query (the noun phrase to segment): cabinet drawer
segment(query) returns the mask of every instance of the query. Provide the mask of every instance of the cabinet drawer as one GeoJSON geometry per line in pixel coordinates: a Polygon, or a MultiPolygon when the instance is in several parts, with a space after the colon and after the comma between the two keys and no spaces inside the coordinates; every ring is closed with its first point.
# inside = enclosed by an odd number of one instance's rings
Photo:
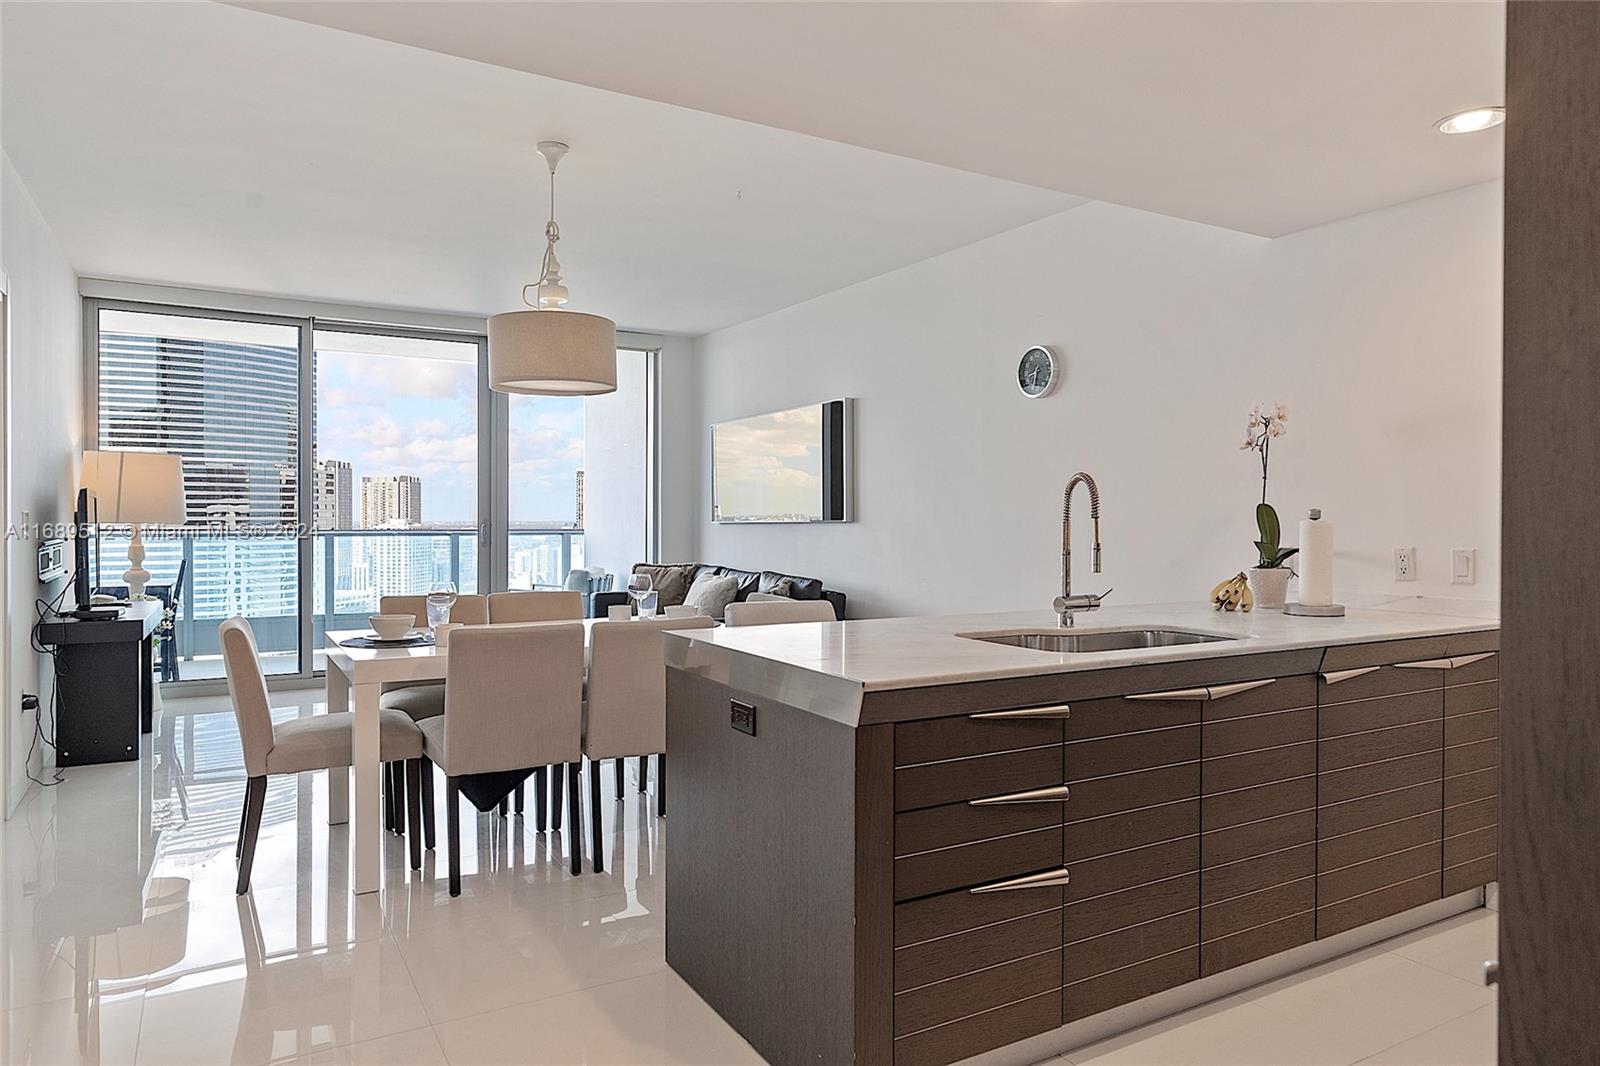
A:
{"type": "Polygon", "coordinates": [[[1309,806],[1301,811],[1205,833],[1202,839],[1202,855],[1207,866],[1216,866],[1257,855],[1280,851],[1300,844],[1315,842],[1316,812],[1309,806]]]}
{"type": "Polygon", "coordinates": [[[1491,798],[1498,799],[1498,767],[1450,776],[1444,783],[1444,802],[1448,805],[1454,805],[1478,799],[1491,798]]]}
{"type": "Polygon", "coordinates": [[[1443,670],[1403,669],[1388,665],[1359,675],[1332,682],[1323,677],[1318,686],[1318,702],[1324,712],[1331,706],[1425,691],[1436,692],[1442,685],[1443,670]]]}
{"type": "Polygon", "coordinates": [[[1444,743],[1447,748],[1465,743],[1498,738],[1499,709],[1491,709],[1471,712],[1445,718],[1444,723],[1444,743]]]}
{"type": "Polygon", "coordinates": [[[1498,859],[1496,854],[1471,860],[1455,866],[1447,866],[1444,872],[1444,892],[1446,896],[1492,883],[1498,879],[1498,859]]]}
{"type": "Polygon", "coordinates": [[[1311,942],[1315,936],[1315,913],[1307,910],[1236,933],[1208,941],[1201,946],[1201,977],[1207,976],[1311,942]]]}
{"type": "Polygon", "coordinates": [[[1497,854],[1498,850],[1498,825],[1490,825],[1453,836],[1445,837],[1443,861],[1446,868],[1456,866],[1471,860],[1497,854]]]}
{"type": "Polygon", "coordinates": [[[1443,865],[1441,846],[1438,840],[1336,870],[1318,870],[1318,900],[1325,905],[1346,900],[1418,878],[1431,877],[1434,882],[1435,899],[1439,898],[1439,875],[1443,865]]]}
{"type": "Polygon", "coordinates": [[[1199,910],[1191,908],[1159,919],[1118,929],[1094,938],[1073,943],[1064,957],[1065,982],[1072,984],[1121,968],[1129,963],[1162,956],[1199,943],[1199,910]]]}
{"type": "Polygon", "coordinates": [[[1160,767],[1194,762],[1200,758],[1200,725],[1193,724],[1090,740],[1073,740],[1066,744],[1065,759],[1066,781],[1075,782],[1160,767]]]}
{"type": "Polygon", "coordinates": [[[1057,989],[916,1033],[895,1038],[894,1066],[943,1066],[1060,1026],[1063,1020],[1063,993],[1057,989]]]}
{"type": "Polygon", "coordinates": [[[1488,739],[1447,747],[1444,752],[1444,774],[1449,778],[1472,772],[1496,768],[1498,763],[1498,739],[1492,737],[1488,739]]]}
{"type": "Polygon", "coordinates": [[[1436,685],[1426,691],[1409,693],[1404,695],[1340,703],[1322,707],[1319,713],[1319,734],[1325,739],[1422,721],[1437,720],[1442,714],[1443,699],[1441,690],[1436,685]]]}
{"type": "Polygon", "coordinates": [[[1325,773],[1435,750],[1443,747],[1443,726],[1441,718],[1436,715],[1429,720],[1336,737],[1322,740],[1319,757],[1321,771],[1325,773]]]}
{"type": "Polygon", "coordinates": [[[1483,681],[1498,679],[1499,658],[1497,654],[1490,654],[1485,658],[1449,671],[1445,675],[1445,683],[1447,687],[1457,687],[1483,681]]]}
{"type": "Polygon", "coordinates": [[[1424,904],[1441,898],[1441,877],[1436,869],[1416,878],[1388,886],[1329,905],[1319,906],[1317,916],[1317,937],[1324,938],[1424,904]]]}
{"type": "Polygon", "coordinates": [[[1131,701],[1122,696],[1073,702],[1071,718],[1065,723],[1065,739],[1069,741],[1086,740],[1164,728],[1198,724],[1200,720],[1199,705],[1193,701],[1131,701]]]}
{"type": "Polygon", "coordinates": [[[897,902],[954,889],[967,887],[1063,865],[1063,833],[1059,824],[1012,835],[896,858],[894,864],[894,894],[897,902]]]}
{"type": "Polygon", "coordinates": [[[1198,800],[1190,799],[1072,823],[1065,833],[1065,862],[1070,865],[1114,852],[1194,835],[1198,828],[1200,805],[1198,800]]]}
{"type": "Polygon", "coordinates": [[[974,806],[968,803],[957,803],[896,814],[894,821],[894,849],[898,857],[1061,825],[1063,820],[1063,802],[1051,802],[1001,804],[974,806]]]}
{"type": "Polygon", "coordinates": [[[1189,873],[1120,891],[1087,898],[1067,905],[1064,910],[1064,935],[1070,951],[1075,944],[1118,929],[1151,921],[1195,908],[1199,897],[1199,877],[1197,873],[1189,873]]]}
{"type": "Polygon", "coordinates": [[[1497,797],[1490,797],[1445,807],[1443,825],[1445,838],[1456,836],[1478,829],[1497,824],[1498,802],[1497,797]]]}
{"type": "Polygon", "coordinates": [[[1202,704],[1203,719],[1209,725],[1238,718],[1297,709],[1314,709],[1316,705],[1316,675],[1298,675],[1279,679],[1269,684],[1207,701],[1202,704]]]}
{"type": "Polygon", "coordinates": [[[1120,969],[1065,986],[1064,1021],[1071,1022],[1197,979],[1199,975],[1199,949],[1198,944],[1161,957],[1130,963],[1120,969]]]}
{"type": "Polygon", "coordinates": [[[953,892],[895,906],[894,914],[894,942],[897,950],[982,927],[995,926],[1031,915],[1061,908],[1063,901],[1061,887],[1051,886],[1007,892],[976,894],[965,891],[953,892]]]}
{"type": "Polygon", "coordinates": [[[895,949],[894,983],[897,992],[917,988],[1062,947],[1062,914],[1058,908],[895,949]]]}
{"type": "Polygon", "coordinates": [[[1134,809],[1200,797],[1200,764],[1197,760],[1186,764],[1143,771],[1071,784],[1071,801],[1066,805],[1065,818],[1069,824],[1086,819],[1127,812],[1134,809]]]}
{"type": "Polygon", "coordinates": [[[1039,747],[1062,742],[1062,719],[981,719],[959,716],[899,723],[895,727],[894,756],[897,767],[970,756],[1039,747]]]}
{"type": "Polygon", "coordinates": [[[1065,889],[1065,899],[1069,902],[1120,890],[1195,871],[1199,864],[1199,844],[1197,834],[1184,839],[1134,849],[1075,864],[1071,869],[1071,882],[1065,889]]]}
{"type": "Polygon", "coordinates": [[[895,770],[895,808],[897,812],[1000,795],[1063,783],[1062,746],[1057,744],[1044,747],[968,757],[902,767],[895,770]]]}

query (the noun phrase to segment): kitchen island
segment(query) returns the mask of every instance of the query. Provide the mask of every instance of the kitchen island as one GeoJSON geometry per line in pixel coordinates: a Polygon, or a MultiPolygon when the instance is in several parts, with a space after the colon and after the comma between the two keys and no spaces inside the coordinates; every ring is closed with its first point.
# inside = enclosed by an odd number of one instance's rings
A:
{"type": "Polygon", "coordinates": [[[1354,610],[1338,619],[1219,614],[1195,605],[1106,608],[1071,631],[1093,647],[1099,634],[1158,629],[1180,644],[1098,651],[1051,652],[1013,645],[1061,633],[1048,612],[721,629],[698,639],[668,634],[668,750],[672,753],[673,839],[667,858],[667,962],[770,1061],[935,1066],[988,1052],[995,1061],[1031,1061],[1477,905],[1497,875],[1498,622],[1408,601],[1405,609],[1354,610]]]}

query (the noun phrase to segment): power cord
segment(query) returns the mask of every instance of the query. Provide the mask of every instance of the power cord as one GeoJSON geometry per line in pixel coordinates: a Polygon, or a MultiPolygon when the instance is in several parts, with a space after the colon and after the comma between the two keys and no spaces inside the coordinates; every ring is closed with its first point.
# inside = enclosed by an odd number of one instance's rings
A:
{"type": "MultiPolygon", "coordinates": [[[[56,753],[55,735],[59,709],[59,693],[65,671],[59,646],[44,644],[41,640],[41,626],[52,616],[59,616],[61,603],[73,585],[68,583],[53,600],[35,599],[36,617],[29,639],[35,652],[51,655],[53,682],[50,700],[50,726],[47,734],[44,723],[44,713],[37,696],[33,696],[33,708],[36,712],[33,734],[25,761],[25,772],[30,781],[48,789],[64,782],[64,769],[58,765],[53,767],[48,780],[33,775],[31,768],[33,753],[43,745],[44,750],[56,753]]],[[[43,751],[41,751],[41,766],[43,766],[43,751]]],[[[28,706],[24,699],[24,710],[28,706]]]]}

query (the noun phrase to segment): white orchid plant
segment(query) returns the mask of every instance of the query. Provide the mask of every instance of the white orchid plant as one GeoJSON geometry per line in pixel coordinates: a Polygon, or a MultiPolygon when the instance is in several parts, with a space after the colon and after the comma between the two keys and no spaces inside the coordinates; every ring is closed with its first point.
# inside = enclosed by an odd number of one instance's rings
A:
{"type": "Polygon", "coordinates": [[[1268,478],[1271,441],[1284,435],[1289,414],[1287,407],[1280,403],[1268,405],[1257,402],[1250,410],[1244,439],[1239,450],[1253,451],[1259,455],[1261,467],[1262,498],[1256,509],[1260,539],[1254,543],[1259,553],[1259,567],[1266,569],[1282,567],[1298,548],[1281,548],[1281,528],[1277,512],[1267,501],[1268,478]]]}

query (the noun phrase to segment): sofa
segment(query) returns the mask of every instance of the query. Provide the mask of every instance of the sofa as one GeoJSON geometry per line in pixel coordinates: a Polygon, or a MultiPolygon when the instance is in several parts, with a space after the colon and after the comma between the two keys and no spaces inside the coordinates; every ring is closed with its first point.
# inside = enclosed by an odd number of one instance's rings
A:
{"type": "MultiPolygon", "coordinates": [[[[785,574],[772,571],[752,571],[701,563],[663,564],[636,563],[633,572],[645,571],[652,573],[659,594],[658,608],[680,605],[688,589],[701,574],[708,573],[718,576],[732,575],[739,581],[735,602],[742,602],[755,592],[782,594],[798,600],[826,599],[832,604],[836,617],[842,620],[846,617],[846,597],[844,593],[825,588],[819,579],[785,574]]],[[[629,604],[629,596],[625,589],[591,594],[590,612],[592,617],[605,618],[610,606],[629,604]]]]}

